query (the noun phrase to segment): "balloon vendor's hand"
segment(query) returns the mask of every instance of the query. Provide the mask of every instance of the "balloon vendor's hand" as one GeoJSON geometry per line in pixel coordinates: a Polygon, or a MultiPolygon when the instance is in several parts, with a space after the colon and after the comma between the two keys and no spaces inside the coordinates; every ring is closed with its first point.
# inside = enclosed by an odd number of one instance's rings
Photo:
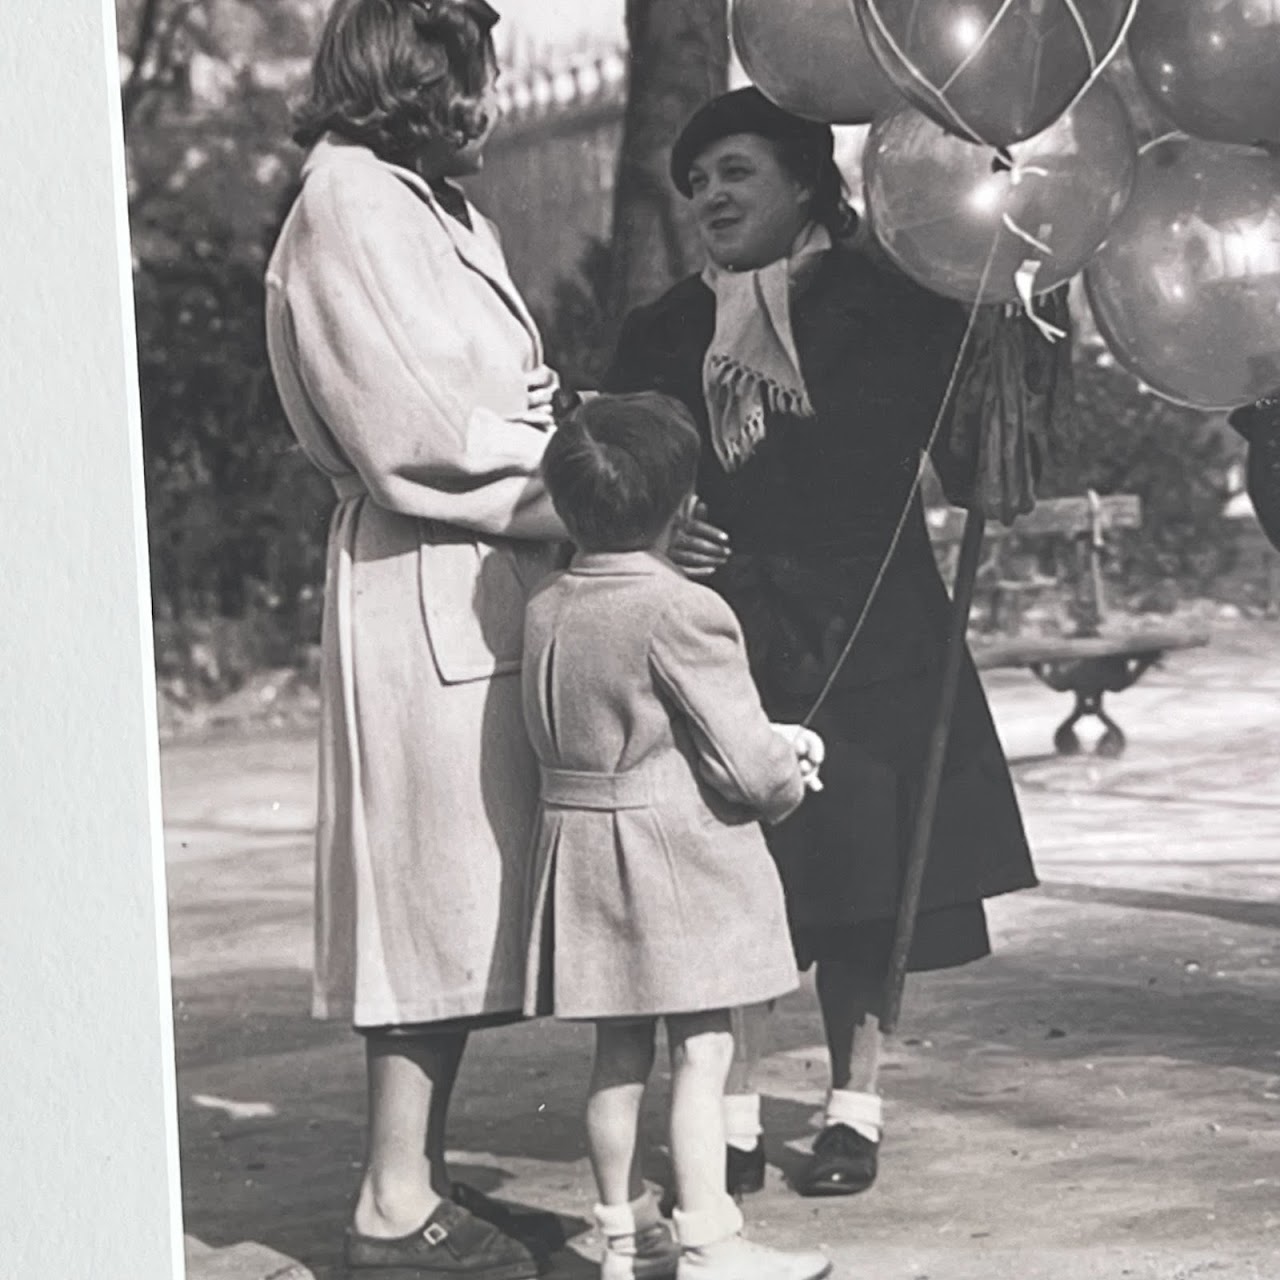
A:
{"type": "Polygon", "coordinates": [[[804,726],[788,724],[772,724],[772,728],[785,739],[795,752],[802,779],[807,790],[817,792],[824,788],[819,773],[825,757],[825,745],[821,737],[814,731],[804,726]]]}
{"type": "Polygon", "coordinates": [[[731,550],[728,534],[706,521],[706,507],[695,498],[691,499],[688,507],[678,524],[668,551],[669,559],[691,579],[710,577],[729,558],[731,550]]]}

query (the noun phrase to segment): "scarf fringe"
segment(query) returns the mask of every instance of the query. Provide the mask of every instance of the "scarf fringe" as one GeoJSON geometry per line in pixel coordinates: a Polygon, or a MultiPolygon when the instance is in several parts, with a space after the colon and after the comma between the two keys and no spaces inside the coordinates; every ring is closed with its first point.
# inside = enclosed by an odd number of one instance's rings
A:
{"type": "Polygon", "coordinates": [[[709,360],[709,374],[721,406],[719,417],[723,429],[712,432],[716,454],[726,470],[735,470],[746,462],[764,437],[766,412],[800,418],[813,418],[814,411],[804,388],[787,388],[723,355],[715,355],[709,360]],[[733,412],[735,401],[739,411],[733,412]],[[728,429],[731,422],[737,429],[728,429]]]}
{"type": "Polygon", "coordinates": [[[765,375],[745,367],[729,356],[718,354],[710,358],[711,373],[717,384],[732,395],[745,398],[754,392],[759,394],[763,404],[770,412],[798,417],[815,417],[806,389],[785,387],[765,375]]]}

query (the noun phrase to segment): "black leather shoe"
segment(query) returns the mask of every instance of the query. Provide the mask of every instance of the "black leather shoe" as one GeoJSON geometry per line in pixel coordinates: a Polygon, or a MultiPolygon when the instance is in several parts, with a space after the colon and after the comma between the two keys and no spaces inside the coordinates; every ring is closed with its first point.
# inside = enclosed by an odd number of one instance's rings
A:
{"type": "Polygon", "coordinates": [[[420,1228],[406,1236],[389,1239],[364,1236],[349,1229],[345,1245],[346,1276],[351,1280],[534,1280],[539,1274],[539,1264],[527,1247],[449,1200],[442,1201],[420,1228]]]}
{"type": "Polygon", "coordinates": [[[516,1209],[494,1199],[465,1183],[453,1182],[451,1195],[452,1201],[474,1216],[496,1227],[504,1234],[522,1243],[540,1259],[548,1258],[566,1244],[566,1233],[560,1220],[554,1213],[532,1209],[516,1209]]]}
{"type": "Polygon", "coordinates": [[[743,1151],[732,1145],[726,1147],[726,1186],[730,1195],[738,1197],[759,1192],[764,1188],[766,1163],[763,1142],[758,1139],[752,1151],[743,1151]]]}
{"type": "Polygon", "coordinates": [[[801,1195],[809,1197],[851,1195],[868,1189],[876,1179],[878,1167],[878,1143],[871,1141],[849,1126],[838,1123],[825,1128],[815,1141],[810,1159],[796,1180],[796,1189],[801,1195]]]}

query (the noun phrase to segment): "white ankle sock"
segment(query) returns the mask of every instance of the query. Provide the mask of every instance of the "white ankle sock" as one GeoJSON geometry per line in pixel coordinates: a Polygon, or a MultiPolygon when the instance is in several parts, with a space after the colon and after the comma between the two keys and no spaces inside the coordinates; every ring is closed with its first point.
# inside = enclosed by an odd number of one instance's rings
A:
{"type": "Polygon", "coordinates": [[[741,1233],[744,1223],[743,1215],[734,1200],[726,1194],[715,1209],[686,1213],[677,1208],[673,1210],[673,1220],[678,1241],[683,1249],[704,1249],[741,1233]]]}
{"type": "Polygon", "coordinates": [[[596,1222],[602,1234],[608,1239],[634,1235],[661,1221],[656,1198],[650,1190],[646,1190],[637,1199],[622,1205],[596,1204],[593,1211],[596,1222]]]}
{"type": "Polygon", "coordinates": [[[855,1130],[870,1141],[878,1143],[881,1137],[883,1122],[882,1100],[878,1094],[846,1090],[832,1090],[828,1096],[825,1117],[825,1125],[843,1124],[855,1130]]]}
{"type": "Polygon", "coordinates": [[[726,1094],[722,1102],[727,1144],[744,1152],[749,1152],[755,1149],[762,1135],[760,1111],[760,1095],[756,1093],[726,1094]]]}

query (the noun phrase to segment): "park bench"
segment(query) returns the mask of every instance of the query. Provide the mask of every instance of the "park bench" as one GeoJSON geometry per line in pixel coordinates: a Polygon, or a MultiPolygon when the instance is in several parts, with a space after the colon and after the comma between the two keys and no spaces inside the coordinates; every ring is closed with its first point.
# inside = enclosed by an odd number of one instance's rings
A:
{"type": "MultiPolygon", "coordinates": [[[[1125,750],[1126,735],[1103,707],[1104,695],[1127,690],[1168,653],[1208,643],[1208,629],[1187,625],[1117,627],[1107,614],[1103,568],[1108,549],[1107,536],[1112,530],[1141,527],[1141,500],[1135,495],[1090,495],[1042,500],[1009,529],[994,521],[988,522],[986,536],[990,554],[979,572],[978,589],[988,597],[990,623],[1004,635],[973,637],[970,645],[977,669],[1026,668],[1051,689],[1074,696],[1074,708],[1053,734],[1054,748],[1061,754],[1075,754],[1081,749],[1075,727],[1084,717],[1094,717],[1105,727],[1096,747],[1097,754],[1115,758],[1125,750]],[[1020,577],[1005,573],[1001,548],[1012,535],[1024,546],[1050,538],[1074,545],[1077,569],[1073,604],[1074,626],[1071,635],[1015,635],[1025,598],[1059,585],[1059,577],[1036,573],[1020,577]]],[[[944,555],[960,542],[966,513],[950,507],[929,511],[930,539],[944,555]]]]}

